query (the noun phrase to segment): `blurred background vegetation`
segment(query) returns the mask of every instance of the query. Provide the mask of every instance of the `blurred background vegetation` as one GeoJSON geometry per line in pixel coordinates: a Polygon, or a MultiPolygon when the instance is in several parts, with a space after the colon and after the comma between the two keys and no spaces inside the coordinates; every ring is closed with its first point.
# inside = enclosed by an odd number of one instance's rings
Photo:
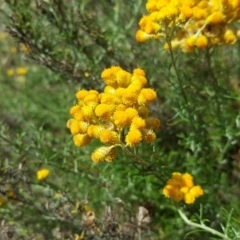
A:
{"type": "Polygon", "coordinates": [[[36,0],[32,1],[2,0],[0,4],[1,14],[0,51],[1,55],[0,74],[0,213],[2,239],[83,239],[83,230],[87,239],[141,239],[134,237],[139,207],[143,206],[148,212],[152,223],[142,230],[142,239],[213,239],[209,233],[195,232],[189,234],[193,229],[185,224],[178,215],[171,201],[163,197],[162,190],[164,183],[173,171],[188,172],[194,175],[197,184],[203,187],[206,194],[191,206],[183,206],[189,217],[199,218],[200,205],[204,220],[208,219],[208,225],[221,231],[227,222],[231,227],[226,228],[231,239],[239,233],[240,161],[239,142],[240,132],[239,93],[240,65],[239,42],[229,47],[223,46],[188,54],[176,51],[177,63],[187,96],[188,102],[183,97],[176,81],[169,53],[163,50],[161,42],[150,42],[146,44],[139,44],[134,40],[139,20],[144,13],[145,1],[139,0],[124,1],[62,0],[36,0]],[[161,127],[156,142],[151,145],[140,145],[139,154],[148,161],[151,167],[146,169],[134,165],[122,152],[113,163],[94,164],[89,157],[96,145],[79,148],[74,146],[71,135],[66,128],[66,122],[69,118],[69,109],[75,101],[75,92],[81,88],[102,90],[101,71],[113,65],[118,65],[130,72],[138,66],[146,71],[150,86],[158,92],[158,99],[151,107],[153,114],[161,120],[161,127]],[[36,172],[43,167],[50,170],[48,181],[40,182],[36,180],[36,172]],[[90,231],[85,220],[94,217],[94,231],[90,231]]]}

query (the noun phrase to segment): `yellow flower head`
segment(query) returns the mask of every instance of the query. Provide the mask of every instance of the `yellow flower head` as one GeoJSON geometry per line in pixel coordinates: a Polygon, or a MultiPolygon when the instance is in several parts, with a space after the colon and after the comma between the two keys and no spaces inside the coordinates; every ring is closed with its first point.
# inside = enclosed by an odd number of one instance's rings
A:
{"type": "Polygon", "coordinates": [[[100,162],[104,161],[104,160],[109,162],[113,161],[114,157],[115,159],[116,153],[116,148],[112,146],[107,147],[103,146],[105,147],[100,147],[98,148],[93,152],[91,157],[92,157],[93,162],[97,163],[100,162]]]}
{"type": "Polygon", "coordinates": [[[121,70],[117,72],[116,77],[116,79],[118,83],[118,87],[126,87],[130,84],[131,80],[132,74],[130,74],[130,73],[126,71],[121,69],[121,70]]]}
{"type": "Polygon", "coordinates": [[[90,137],[97,138],[97,139],[100,138],[100,135],[105,128],[103,125],[89,125],[88,130],[87,128],[87,133],[90,137]]]}
{"type": "Polygon", "coordinates": [[[82,100],[88,95],[88,91],[86,90],[80,90],[76,93],[76,97],[80,102],[82,100]]]}
{"type": "Polygon", "coordinates": [[[81,107],[79,105],[75,105],[71,107],[69,112],[71,112],[69,113],[73,116],[80,111],[81,111],[81,107]]]}
{"type": "Polygon", "coordinates": [[[136,34],[136,38],[137,42],[142,43],[147,41],[151,39],[153,39],[153,35],[150,35],[145,32],[142,30],[138,30],[136,34]]]}
{"type": "Polygon", "coordinates": [[[208,40],[206,36],[200,36],[196,38],[196,42],[195,43],[197,47],[201,49],[206,48],[208,44],[208,40]]]}
{"type": "Polygon", "coordinates": [[[80,128],[79,123],[77,120],[73,119],[72,119],[69,121],[68,122],[67,126],[69,127],[72,134],[74,135],[79,133],[80,132],[80,128]]]}
{"type": "Polygon", "coordinates": [[[89,135],[85,134],[76,134],[78,135],[74,135],[73,138],[74,144],[79,147],[81,147],[87,145],[91,142],[92,139],[89,135]]]}
{"type": "Polygon", "coordinates": [[[144,70],[140,68],[135,68],[137,69],[134,69],[133,73],[134,75],[143,76],[145,77],[145,71],[144,70]]]}
{"type": "Polygon", "coordinates": [[[137,129],[130,129],[130,130],[127,135],[125,140],[127,145],[132,146],[137,146],[142,140],[142,133],[137,129]]]}
{"type": "Polygon", "coordinates": [[[113,67],[106,69],[102,72],[101,76],[102,78],[105,82],[105,84],[110,86],[114,88],[117,88],[118,87],[118,83],[116,77],[117,73],[121,70],[123,70],[118,66],[113,66],[113,67]]]}
{"type": "Polygon", "coordinates": [[[191,204],[195,202],[196,198],[200,197],[204,193],[201,187],[199,186],[194,186],[193,179],[192,175],[188,173],[183,174],[176,172],[172,174],[172,178],[168,180],[167,185],[163,188],[163,193],[166,197],[171,198],[176,201],[179,201],[184,200],[186,204],[191,204]]]}
{"type": "Polygon", "coordinates": [[[137,116],[132,119],[131,128],[141,129],[145,127],[146,125],[145,120],[140,117],[137,116]]]}
{"type": "Polygon", "coordinates": [[[153,143],[156,139],[156,135],[154,131],[150,129],[145,129],[141,130],[143,135],[143,139],[148,143],[153,143]]]}
{"type": "MultiPolygon", "coordinates": [[[[202,49],[209,45],[224,44],[231,44],[235,43],[237,39],[232,36],[234,35],[229,36],[230,40],[228,42],[224,36],[224,28],[228,27],[232,31],[234,31],[235,26],[240,21],[239,0],[220,1],[212,0],[202,0],[198,1],[184,0],[148,0],[146,6],[148,14],[142,17],[139,22],[139,29],[136,34],[136,40],[142,43],[154,39],[160,38],[160,36],[166,40],[171,37],[171,50],[177,47],[181,47],[183,52],[190,52],[197,48],[202,49]],[[184,35],[178,34],[184,31],[184,35]],[[215,32],[214,28],[220,30],[215,32]],[[175,33],[172,35],[169,33],[175,33]]],[[[169,43],[167,40],[163,47],[168,51],[170,48],[169,43]]]]}
{"type": "Polygon", "coordinates": [[[112,131],[108,129],[104,129],[101,133],[100,137],[100,141],[105,144],[110,145],[114,145],[120,142],[119,140],[118,133],[114,131],[112,131]]]}
{"type": "Polygon", "coordinates": [[[40,181],[42,181],[46,179],[47,177],[48,179],[49,173],[50,173],[48,169],[42,169],[38,171],[37,172],[37,179],[40,181]]]}
{"type": "Polygon", "coordinates": [[[16,73],[19,75],[25,75],[28,71],[28,69],[23,67],[19,67],[16,69],[16,73]]]}
{"type": "Polygon", "coordinates": [[[95,109],[95,113],[97,117],[101,118],[102,120],[106,120],[110,118],[112,115],[114,111],[114,105],[106,104],[99,104],[95,109]]]}
{"type": "Polygon", "coordinates": [[[125,112],[125,113],[127,117],[128,124],[130,124],[132,122],[133,118],[138,117],[138,111],[134,108],[130,107],[126,109],[125,112]]]}
{"type": "Polygon", "coordinates": [[[148,104],[157,98],[157,96],[156,92],[152,89],[148,88],[143,88],[145,89],[142,89],[138,97],[138,101],[139,105],[144,105],[148,104]]]}
{"type": "Polygon", "coordinates": [[[235,31],[230,30],[232,29],[227,29],[224,34],[223,36],[223,40],[224,38],[225,43],[230,44],[234,44],[237,40],[237,38],[234,32],[235,31]]]}
{"type": "Polygon", "coordinates": [[[116,156],[116,147],[125,144],[131,147],[136,146],[143,140],[151,144],[156,138],[156,134],[152,131],[160,125],[159,120],[149,118],[149,110],[147,105],[156,98],[156,92],[152,89],[143,87],[147,84],[147,81],[144,70],[140,68],[135,68],[131,74],[118,66],[114,66],[104,70],[101,75],[106,85],[102,94],[95,90],[79,90],[76,94],[77,104],[71,107],[70,112],[72,118],[67,121],[67,128],[69,128],[73,136],[74,144],[79,147],[89,144],[93,138],[99,139],[104,145],[92,153],[92,160],[95,162],[106,161],[111,162],[116,156]]]}
{"type": "Polygon", "coordinates": [[[118,127],[124,127],[128,125],[128,117],[125,111],[115,111],[113,116],[114,122],[114,124],[118,127]]]}

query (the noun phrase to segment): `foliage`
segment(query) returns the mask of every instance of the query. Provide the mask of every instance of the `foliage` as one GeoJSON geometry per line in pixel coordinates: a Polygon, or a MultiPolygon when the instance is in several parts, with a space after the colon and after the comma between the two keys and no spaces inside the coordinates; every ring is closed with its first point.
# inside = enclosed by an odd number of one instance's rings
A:
{"type": "MultiPolygon", "coordinates": [[[[3,239],[189,239],[238,239],[240,235],[239,228],[239,195],[240,167],[239,138],[240,134],[239,95],[240,64],[239,52],[240,46],[237,38],[240,1],[227,1],[231,6],[224,12],[225,16],[218,21],[213,21],[211,1],[205,1],[209,18],[201,33],[212,43],[209,35],[210,25],[214,23],[217,29],[224,20],[223,35],[231,25],[235,41],[225,42],[223,36],[221,43],[199,45],[199,41],[191,41],[183,34],[180,40],[186,44],[191,42],[191,52],[185,53],[174,47],[175,35],[191,21],[196,30],[196,15],[190,17],[189,6],[185,8],[181,5],[170,18],[156,19],[159,25],[165,23],[164,34],[161,28],[161,39],[155,38],[160,32],[148,32],[154,18],[140,19],[145,14],[144,1],[102,1],[84,0],[80,1],[40,0],[28,1],[5,0],[0,3],[1,34],[0,95],[0,232],[3,239]],[[72,107],[70,112],[73,118],[70,122],[69,107],[77,105],[83,108],[86,98],[79,97],[83,93],[96,93],[98,105],[88,123],[104,122],[105,132],[89,142],[73,141],[71,135],[82,134],[72,107]],[[101,105],[104,98],[104,80],[110,92],[117,91],[121,104],[116,114],[116,104],[111,108],[101,105]],[[118,145],[118,152],[109,158],[103,157],[91,160],[91,155],[101,142],[107,148],[118,145]],[[145,75],[148,80],[146,87],[128,93],[134,71],[145,75]],[[141,142],[145,127],[159,123],[156,118],[160,120],[160,128],[155,127],[150,141],[141,142]],[[136,43],[135,34],[139,34],[138,20],[141,30],[152,36],[146,40],[156,39],[142,44],[136,43]],[[117,68],[112,66],[120,66],[123,85],[115,86],[112,81],[118,75],[108,70],[117,68]],[[128,107],[135,116],[128,122],[130,112],[125,116],[126,98],[132,100],[128,107]],[[183,13],[188,16],[182,24],[176,26],[172,23],[183,13]],[[139,109],[148,109],[155,120],[151,122],[139,109]],[[237,5],[235,18],[229,19],[234,11],[231,4],[237,5]],[[78,99],[75,103],[75,92],[78,99]]],[[[146,4],[149,15],[156,10],[155,4],[162,1],[150,1],[146,4]]],[[[90,130],[86,130],[87,135],[91,135],[90,130]]],[[[177,1],[168,1],[172,4],[177,1]]]]}

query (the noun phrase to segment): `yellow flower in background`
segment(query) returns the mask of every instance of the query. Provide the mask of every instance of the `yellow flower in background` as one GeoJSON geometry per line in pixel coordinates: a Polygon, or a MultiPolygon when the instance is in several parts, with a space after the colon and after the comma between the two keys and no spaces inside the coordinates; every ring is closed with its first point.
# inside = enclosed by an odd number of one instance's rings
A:
{"type": "Polygon", "coordinates": [[[195,186],[193,180],[193,176],[188,173],[182,174],[178,172],[174,172],[176,173],[173,173],[171,178],[168,181],[166,185],[163,190],[163,193],[166,197],[171,198],[175,201],[179,202],[183,200],[187,204],[191,204],[195,202],[196,198],[197,198],[203,195],[204,193],[203,189],[199,185],[195,186]]]}
{"type": "Polygon", "coordinates": [[[8,76],[14,76],[12,75],[21,76],[26,75],[28,71],[28,69],[24,67],[18,67],[16,68],[11,68],[7,69],[6,73],[7,73],[8,76]]]}
{"type": "Polygon", "coordinates": [[[15,72],[14,69],[11,68],[6,70],[8,71],[6,72],[8,76],[13,76],[15,72]]]}
{"type": "Polygon", "coordinates": [[[89,72],[85,72],[84,75],[87,79],[90,75],[89,72]]]}
{"type": "Polygon", "coordinates": [[[50,173],[48,169],[42,169],[38,171],[37,172],[37,179],[40,181],[42,181],[46,179],[46,177],[47,179],[50,173]]]}
{"type": "Polygon", "coordinates": [[[128,72],[117,66],[113,66],[102,71],[101,76],[106,85],[102,93],[95,90],[87,90],[81,89],[76,93],[77,103],[69,109],[72,118],[68,120],[66,125],[70,130],[73,137],[74,144],[79,147],[89,144],[92,138],[96,138],[104,145],[96,149],[91,156],[93,161],[97,163],[103,161],[112,162],[116,155],[116,147],[134,147],[139,145],[141,141],[152,143],[156,138],[155,130],[161,125],[158,119],[149,116],[149,112],[148,105],[157,98],[156,92],[150,88],[145,88],[147,81],[144,70],[140,68],[133,69],[133,73],[128,72]]]}
{"type": "MultiPolygon", "coordinates": [[[[183,52],[190,52],[197,48],[202,49],[208,46],[223,44],[233,44],[238,40],[235,33],[239,27],[240,15],[240,0],[219,1],[213,0],[200,1],[194,0],[190,1],[182,0],[148,0],[146,4],[146,9],[149,14],[142,17],[139,22],[139,29],[136,34],[136,40],[141,43],[154,39],[165,38],[166,41],[171,36],[171,44],[173,48],[180,47],[182,48],[183,52]],[[225,34],[227,30],[230,31],[227,35],[225,34]]],[[[164,44],[164,49],[169,50],[168,42],[164,44]]]]}

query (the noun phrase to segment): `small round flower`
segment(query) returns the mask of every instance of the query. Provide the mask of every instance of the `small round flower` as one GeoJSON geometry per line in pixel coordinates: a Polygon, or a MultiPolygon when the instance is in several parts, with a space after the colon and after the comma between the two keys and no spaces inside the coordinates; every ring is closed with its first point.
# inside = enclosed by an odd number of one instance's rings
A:
{"type": "Polygon", "coordinates": [[[188,6],[184,6],[180,9],[182,16],[185,20],[191,18],[193,16],[193,12],[192,8],[191,8],[188,6]]]}
{"type": "Polygon", "coordinates": [[[128,86],[130,84],[131,80],[132,74],[130,74],[130,73],[126,71],[121,69],[121,70],[117,72],[116,77],[118,83],[118,87],[123,87],[123,88],[128,86]]]}
{"type": "Polygon", "coordinates": [[[156,139],[156,135],[153,130],[149,129],[145,129],[141,130],[143,134],[143,139],[148,143],[153,143],[156,139]]]}
{"type": "Polygon", "coordinates": [[[194,183],[193,184],[193,179],[192,175],[188,174],[190,173],[186,173],[182,175],[182,185],[188,187],[189,188],[193,187],[194,183]]]}
{"type": "Polygon", "coordinates": [[[86,121],[92,121],[90,120],[94,119],[94,115],[95,117],[93,109],[91,106],[89,106],[86,105],[82,107],[82,112],[85,120],[86,118],[86,121]]]}
{"type": "Polygon", "coordinates": [[[101,94],[101,98],[100,102],[103,104],[112,104],[116,102],[117,100],[115,94],[108,92],[107,93],[103,93],[101,94]]]}
{"type": "Polygon", "coordinates": [[[196,39],[196,36],[194,35],[192,36],[191,36],[185,40],[185,45],[189,48],[194,48],[196,39]]]}
{"type": "Polygon", "coordinates": [[[111,66],[113,67],[104,70],[101,75],[102,78],[105,82],[105,84],[110,86],[114,88],[117,88],[118,86],[117,79],[116,81],[116,76],[117,72],[121,70],[122,69],[118,66],[111,66]]]}
{"type": "Polygon", "coordinates": [[[136,75],[134,74],[132,78],[131,83],[137,86],[141,89],[142,88],[147,84],[147,80],[145,76],[140,75],[136,75]]]}
{"type": "Polygon", "coordinates": [[[151,129],[157,129],[159,128],[161,124],[160,120],[154,117],[147,117],[145,120],[146,124],[146,128],[151,129]]]}
{"type": "Polygon", "coordinates": [[[73,116],[80,111],[81,111],[81,107],[79,105],[75,105],[71,107],[69,112],[71,112],[69,113],[73,116]]]}
{"type": "Polygon", "coordinates": [[[139,68],[135,68],[133,71],[133,73],[134,75],[143,76],[145,77],[145,71],[143,69],[139,68]]]}
{"type": "Polygon", "coordinates": [[[97,93],[93,92],[91,93],[89,93],[84,97],[83,102],[86,104],[93,102],[96,103],[98,102],[98,95],[99,95],[97,91],[97,93]]]}
{"type": "Polygon", "coordinates": [[[110,86],[106,86],[104,89],[104,93],[112,93],[112,95],[115,91],[115,88],[114,88],[110,86]]]}
{"type": "Polygon", "coordinates": [[[206,21],[210,24],[219,24],[223,22],[224,18],[224,16],[222,12],[215,12],[213,13],[209,16],[208,17],[206,21]]]}
{"type": "Polygon", "coordinates": [[[197,185],[198,186],[194,186],[190,189],[190,193],[194,195],[196,198],[202,196],[204,193],[203,188],[202,190],[201,186],[197,185]]]}
{"type": "Polygon", "coordinates": [[[139,29],[136,34],[136,38],[137,42],[142,43],[147,41],[151,39],[153,37],[142,30],[140,29],[139,29]]]}
{"type": "Polygon", "coordinates": [[[96,116],[104,120],[106,120],[111,117],[114,110],[114,106],[113,105],[105,104],[100,104],[96,106],[95,111],[96,116]]]}
{"type": "Polygon", "coordinates": [[[131,128],[135,128],[140,129],[144,128],[146,125],[145,120],[140,117],[137,116],[132,119],[131,128]]]}
{"type": "Polygon", "coordinates": [[[116,158],[117,152],[117,148],[112,148],[107,155],[106,155],[104,160],[107,162],[111,162],[116,158]]]}
{"type": "Polygon", "coordinates": [[[185,203],[190,204],[194,203],[195,201],[195,196],[189,192],[184,195],[184,199],[185,203]]]}
{"type": "Polygon", "coordinates": [[[146,8],[149,13],[153,12],[158,10],[157,3],[157,1],[153,0],[149,0],[146,4],[146,8]]]}
{"type": "Polygon", "coordinates": [[[89,124],[88,122],[80,121],[78,122],[79,124],[78,128],[79,126],[79,133],[84,134],[88,133],[87,132],[87,131],[89,124]]]}
{"type": "Polygon", "coordinates": [[[37,172],[37,179],[40,181],[42,181],[46,179],[47,177],[48,179],[49,173],[50,173],[48,169],[42,169],[38,171],[37,172]]]}
{"type": "Polygon", "coordinates": [[[80,131],[79,122],[77,120],[73,119],[72,118],[69,122],[68,120],[68,125],[72,134],[74,135],[79,133],[80,131]]]}
{"type": "Polygon", "coordinates": [[[127,106],[123,104],[118,104],[116,107],[116,111],[125,111],[127,108],[127,106]]]}
{"type": "Polygon", "coordinates": [[[136,103],[138,98],[137,94],[134,94],[136,93],[128,89],[126,89],[125,92],[122,97],[122,103],[128,106],[131,106],[135,104],[136,103]]]}
{"type": "Polygon", "coordinates": [[[139,105],[144,105],[148,104],[157,98],[157,96],[156,92],[152,89],[148,88],[143,88],[145,89],[142,89],[139,96],[138,97],[138,101],[139,105]]]}
{"type": "Polygon", "coordinates": [[[167,197],[169,198],[173,196],[174,196],[175,189],[174,186],[170,185],[166,185],[163,190],[163,194],[167,197]]]}
{"type": "Polygon", "coordinates": [[[115,150],[113,146],[108,146],[110,147],[103,146],[98,148],[93,152],[91,157],[93,162],[97,163],[100,162],[104,161],[107,158],[108,161],[112,161],[115,156],[114,151],[115,153],[115,150]],[[110,157],[112,156],[113,158],[110,157]]]}
{"type": "Polygon", "coordinates": [[[195,7],[193,11],[194,18],[197,20],[205,19],[207,17],[207,13],[205,9],[203,9],[195,7]]]}
{"type": "Polygon", "coordinates": [[[124,94],[126,93],[126,89],[121,87],[120,87],[116,89],[115,93],[115,97],[116,97],[118,101],[116,102],[121,103],[122,103],[122,99],[124,94]]]}
{"type": "Polygon", "coordinates": [[[92,138],[88,135],[86,134],[76,134],[78,135],[74,135],[73,138],[74,144],[79,147],[85,146],[86,145],[90,143],[92,138]]]}
{"type": "Polygon", "coordinates": [[[237,40],[237,38],[235,34],[232,30],[229,29],[228,28],[224,34],[223,38],[224,38],[225,43],[230,44],[234,44],[237,40]]]}
{"type": "Polygon", "coordinates": [[[175,189],[173,197],[173,199],[177,202],[181,201],[184,197],[183,193],[178,189],[175,189]]]}
{"type": "Polygon", "coordinates": [[[80,90],[76,93],[76,97],[80,102],[82,100],[88,95],[88,91],[86,90],[80,90]]]}
{"type": "Polygon", "coordinates": [[[172,172],[172,179],[174,179],[178,181],[181,181],[182,178],[182,174],[178,172],[174,172],[173,174],[172,172]]]}
{"type": "Polygon", "coordinates": [[[142,140],[142,133],[137,129],[130,129],[130,130],[126,136],[126,139],[125,140],[127,145],[132,146],[137,146],[142,140]]]}
{"type": "Polygon", "coordinates": [[[138,117],[138,111],[134,108],[130,107],[125,110],[126,117],[127,115],[127,121],[129,125],[131,123],[133,118],[138,117]]]}
{"type": "Polygon", "coordinates": [[[19,75],[25,75],[28,71],[29,70],[23,67],[19,67],[16,69],[16,73],[19,75]]]}
{"type": "Polygon", "coordinates": [[[198,48],[202,49],[207,47],[208,45],[208,40],[206,36],[202,35],[202,36],[197,37],[195,43],[198,48]]]}
{"type": "Polygon", "coordinates": [[[101,137],[100,136],[101,132],[105,129],[105,127],[101,125],[89,125],[88,130],[87,128],[87,133],[90,137],[97,138],[97,139],[101,137]]]}
{"type": "Polygon", "coordinates": [[[100,141],[105,144],[109,145],[113,145],[119,143],[119,139],[118,134],[117,132],[109,130],[110,129],[104,129],[101,133],[100,137],[100,141]]]}
{"type": "Polygon", "coordinates": [[[128,117],[126,113],[124,112],[126,111],[115,111],[113,116],[114,122],[115,125],[119,127],[124,127],[128,125],[128,117]]]}

